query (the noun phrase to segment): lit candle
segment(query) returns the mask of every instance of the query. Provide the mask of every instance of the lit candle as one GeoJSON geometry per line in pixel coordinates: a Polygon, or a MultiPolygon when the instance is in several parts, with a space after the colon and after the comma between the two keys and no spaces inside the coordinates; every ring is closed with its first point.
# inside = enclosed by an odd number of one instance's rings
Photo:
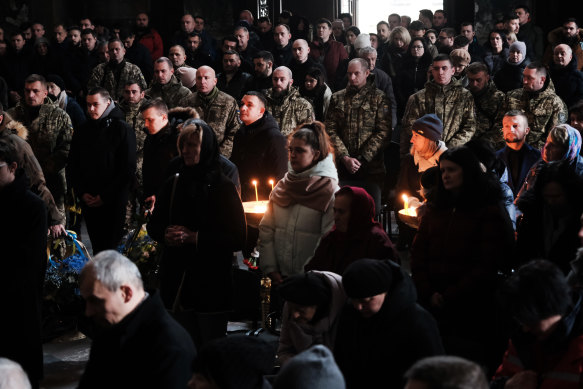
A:
{"type": "Polygon", "coordinates": [[[409,207],[409,205],[408,196],[406,194],[403,194],[402,196],[404,203],[404,208],[406,211],[409,207]]]}
{"type": "Polygon", "coordinates": [[[270,179],[269,182],[271,185],[271,189],[273,192],[274,186],[274,180],[272,179],[270,179]]]}
{"type": "Polygon", "coordinates": [[[257,182],[256,180],[253,180],[252,183],[254,186],[255,187],[256,201],[260,201],[258,199],[257,182]]]}

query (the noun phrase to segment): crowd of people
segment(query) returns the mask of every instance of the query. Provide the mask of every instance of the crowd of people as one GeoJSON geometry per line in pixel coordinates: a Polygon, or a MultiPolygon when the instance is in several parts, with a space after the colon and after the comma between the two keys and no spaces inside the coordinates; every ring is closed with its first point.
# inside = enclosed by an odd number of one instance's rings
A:
{"type": "MultiPolygon", "coordinates": [[[[76,26],[54,25],[51,38],[43,23],[0,26],[0,210],[4,221],[0,240],[10,259],[0,276],[1,300],[12,318],[0,324],[0,355],[20,363],[34,388],[42,377],[40,319],[47,241],[79,227],[66,212],[71,205],[79,204],[95,257],[81,271],[80,288],[86,315],[94,320],[90,358],[78,387],[251,388],[469,387],[524,388],[573,388],[583,386],[583,314],[581,310],[582,263],[583,161],[581,154],[583,121],[583,31],[572,17],[544,36],[526,5],[515,5],[480,44],[473,22],[450,25],[445,10],[420,10],[418,20],[393,13],[370,34],[353,25],[350,13],[312,21],[284,10],[275,22],[242,10],[230,34],[217,41],[200,15],[183,14],[174,36],[162,38],[142,11],[131,25],[100,26],[84,16],[76,26]],[[259,270],[272,281],[272,310],[279,312],[282,324],[278,349],[252,336],[225,336],[236,290],[233,280],[234,254],[240,251],[245,258],[259,254],[259,270]],[[146,290],[137,266],[117,251],[120,240],[145,211],[152,212],[145,228],[162,250],[156,290],[146,290]],[[416,226],[399,221],[399,240],[393,243],[378,220],[383,203],[395,212],[415,199],[416,226]],[[268,199],[266,211],[259,222],[246,217],[243,203],[268,199]],[[403,248],[409,250],[410,270],[401,266],[403,248]]],[[[0,358],[7,377],[22,381],[22,369],[0,358]]]]}

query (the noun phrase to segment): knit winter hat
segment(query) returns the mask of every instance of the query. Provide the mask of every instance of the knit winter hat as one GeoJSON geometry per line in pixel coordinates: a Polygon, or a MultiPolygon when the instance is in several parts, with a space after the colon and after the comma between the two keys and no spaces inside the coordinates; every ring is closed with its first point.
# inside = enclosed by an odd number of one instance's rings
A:
{"type": "Polygon", "coordinates": [[[322,306],[326,305],[331,299],[331,291],[325,280],[317,273],[310,272],[302,274],[294,275],[287,278],[284,281],[278,288],[279,292],[283,299],[303,306],[309,306],[313,305],[322,306]]]}
{"type": "Polygon", "coordinates": [[[412,130],[425,137],[433,141],[437,141],[441,139],[443,131],[443,124],[440,118],[435,114],[426,114],[420,118],[415,121],[412,126],[412,130]]]}
{"type": "Polygon", "coordinates": [[[353,45],[355,50],[357,50],[361,49],[365,47],[371,47],[370,35],[365,33],[362,33],[357,36],[355,41],[353,45]]]}
{"type": "Polygon", "coordinates": [[[196,79],[196,74],[197,70],[194,68],[186,67],[182,66],[175,70],[176,73],[182,84],[186,87],[190,89],[194,87],[196,79]]]}
{"type": "Polygon", "coordinates": [[[452,61],[454,66],[459,65],[469,65],[471,58],[469,52],[463,49],[455,49],[450,52],[450,57],[452,61]]]}
{"type": "Polygon", "coordinates": [[[342,389],[346,388],[344,379],[342,374],[336,363],[330,350],[322,345],[315,345],[298,354],[287,362],[282,368],[277,376],[273,385],[273,389],[314,389],[327,388],[342,389]]]}
{"type": "Polygon", "coordinates": [[[54,74],[49,74],[46,78],[47,83],[51,83],[51,82],[58,86],[61,90],[62,91],[63,91],[67,88],[66,87],[64,80],[58,75],[54,74]]]}
{"type": "Polygon", "coordinates": [[[234,335],[212,341],[205,345],[194,361],[193,371],[213,380],[222,389],[252,389],[261,388],[264,375],[270,374],[273,368],[275,359],[275,349],[264,340],[256,337],[241,335],[234,335]]]}
{"type": "Polygon", "coordinates": [[[516,41],[510,45],[509,52],[517,51],[521,52],[523,60],[526,58],[526,45],[525,43],[520,41],[516,41]]]}
{"type": "Polygon", "coordinates": [[[347,267],[342,276],[342,283],[347,296],[351,298],[365,298],[375,296],[389,291],[393,280],[393,270],[388,260],[368,259],[361,259],[352,263],[347,267]]]}

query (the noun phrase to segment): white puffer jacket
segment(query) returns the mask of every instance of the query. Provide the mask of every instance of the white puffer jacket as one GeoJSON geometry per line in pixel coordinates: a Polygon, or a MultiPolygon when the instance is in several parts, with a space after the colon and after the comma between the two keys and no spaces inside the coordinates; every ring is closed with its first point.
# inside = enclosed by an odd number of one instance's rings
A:
{"type": "MultiPolygon", "coordinates": [[[[287,207],[282,207],[270,201],[266,212],[259,226],[259,235],[258,248],[260,255],[260,266],[265,275],[275,271],[279,271],[283,277],[303,273],[303,266],[313,254],[321,237],[331,229],[334,223],[333,206],[333,194],[329,206],[324,213],[299,204],[295,204],[287,207]]],[[[295,173],[289,166],[287,174],[292,174],[306,178],[314,176],[329,177],[338,182],[337,171],[330,153],[325,159],[319,162],[313,167],[301,173],[295,173]]]]}

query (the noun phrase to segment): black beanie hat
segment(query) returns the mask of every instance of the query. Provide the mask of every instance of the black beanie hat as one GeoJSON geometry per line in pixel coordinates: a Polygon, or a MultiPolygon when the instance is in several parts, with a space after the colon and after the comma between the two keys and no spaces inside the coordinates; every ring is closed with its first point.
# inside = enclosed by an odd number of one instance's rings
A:
{"type": "Polygon", "coordinates": [[[213,340],[204,346],[194,362],[193,371],[213,380],[222,389],[256,389],[262,388],[263,376],[272,373],[275,361],[275,348],[260,338],[242,335],[233,335],[224,338],[213,340]]]}
{"type": "Polygon", "coordinates": [[[307,272],[307,273],[295,275],[286,278],[279,287],[278,290],[283,299],[303,306],[309,306],[313,305],[322,306],[326,305],[331,299],[331,291],[323,277],[316,273],[312,272],[307,272]]]}
{"type": "Polygon", "coordinates": [[[391,265],[388,260],[368,259],[361,259],[352,263],[347,267],[342,276],[342,283],[347,296],[351,298],[365,298],[375,296],[389,291],[393,281],[393,270],[391,265]]]}
{"type": "Polygon", "coordinates": [[[412,126],[412,130],[425,137],[433,141],[441,140],[442,135],[443,131],[443,124],[441,120],[437,115],[433,114],[426,114],[420,118],[415,121],[412,126]]]}
{"type": "Polygon", "coordinates": [[[66,90],[66,86],[64,81],[59,75],[53,74],[49,74],[46,79],[47,83],[51,82],[57,85],[61,90],[61,91],[65,91],[66,90]]]}

